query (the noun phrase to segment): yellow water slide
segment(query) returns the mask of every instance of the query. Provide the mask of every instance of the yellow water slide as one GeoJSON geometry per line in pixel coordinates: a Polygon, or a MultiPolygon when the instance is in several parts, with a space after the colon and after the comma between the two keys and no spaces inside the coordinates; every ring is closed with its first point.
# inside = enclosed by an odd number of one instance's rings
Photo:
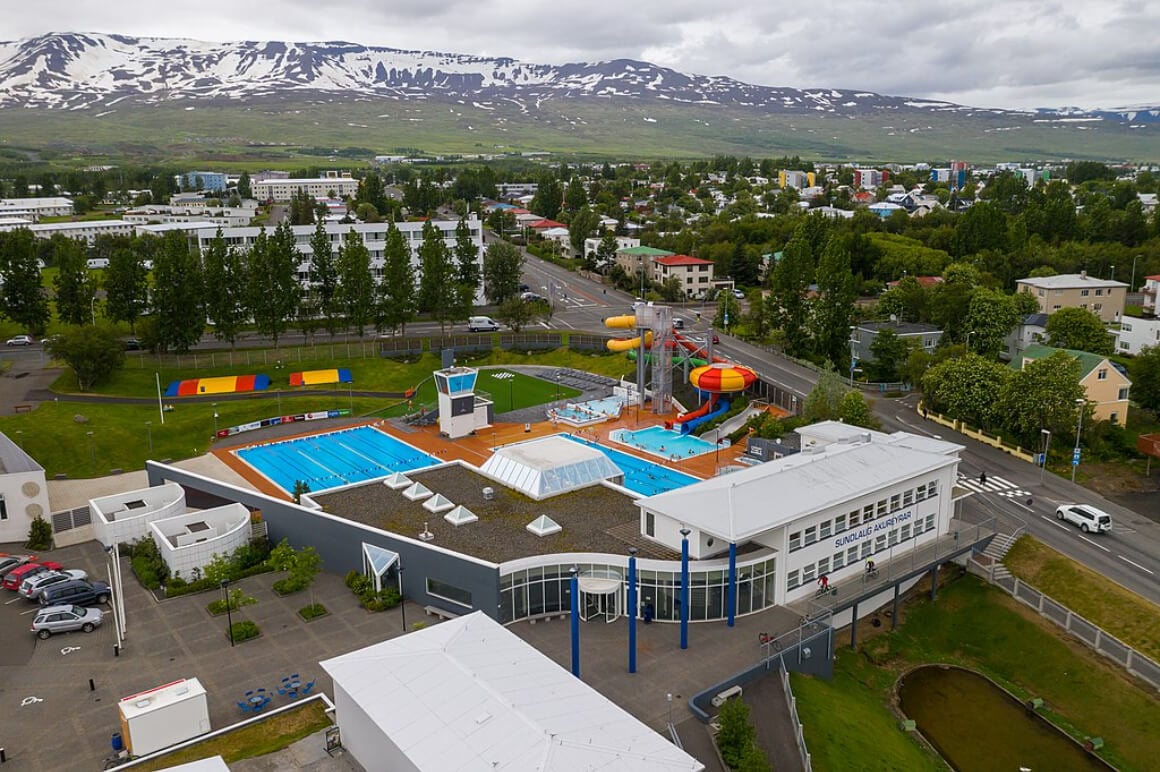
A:
{"type": "MultiPolygon", "coordinates": [[[[622,338],[609,340],[606,345],[609,350],[615,352],[622,352],[639,349],[640,337],[626,339],[622,338]]],[[[615,329],[632,329],[636,327],[636,315],[624,315],[606,318],[604,322],[607,327],[615,329]]],[[[652,343],[652,334],[650,330],[645,337],[645,346],[650,347],[652,343]]]]}

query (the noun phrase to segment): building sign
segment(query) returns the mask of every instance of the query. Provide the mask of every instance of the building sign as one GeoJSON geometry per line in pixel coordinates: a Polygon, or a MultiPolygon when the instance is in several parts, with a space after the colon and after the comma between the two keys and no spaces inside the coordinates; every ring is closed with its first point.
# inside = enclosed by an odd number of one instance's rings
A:
{"type": "Polygon", "coordinates": [[[857,529],[846,532],[836,537],[833,544],[835,550],[841,549],[853,543],[860,542],[876,534],[911,521],[915,516],[914,510],[910,509],[876,520],[869,524],[857,529]]]}

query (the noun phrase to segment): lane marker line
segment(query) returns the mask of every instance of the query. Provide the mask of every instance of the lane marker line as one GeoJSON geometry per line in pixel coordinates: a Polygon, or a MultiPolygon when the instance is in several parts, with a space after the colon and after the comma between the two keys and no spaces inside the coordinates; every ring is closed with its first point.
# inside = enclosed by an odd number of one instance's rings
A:
{"type": "Polygon", "coordinates": [[[1154,575],[1154,571],[1151,570],[1121,555],[1117,555],[1120,559],[1138,569],[1142,570],[1150,575],[1154,575]]]}
{"type": "Polygon", "coordinates": [[[1086,542],[1093,545],[1106,552],[1110,553],[1110,549],[1104,546],[1097,543],[1091,539],[1081,534],[1077,534],[1078,537],[1086,542]]]}

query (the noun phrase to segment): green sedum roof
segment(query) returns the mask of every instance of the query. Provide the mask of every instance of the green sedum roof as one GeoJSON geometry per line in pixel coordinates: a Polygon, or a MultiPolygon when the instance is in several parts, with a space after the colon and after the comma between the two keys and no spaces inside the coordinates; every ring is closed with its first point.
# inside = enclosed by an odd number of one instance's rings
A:
{"type": "Polygon", "coordinates": [[[1078,350],[1057,348],[1040,344],[1032,344],[1025,350],[1021,356],[1014,358],[1010,365],[1013,369],[1022,370],[1024,360],[1032,360],[1045,359],[1060,351],[1067,353],[1080,362],[1081,366],[1081,379],[1093,372],[1100,364],[1107,360],[1107,357],[1100,355],[1078,350]]]}

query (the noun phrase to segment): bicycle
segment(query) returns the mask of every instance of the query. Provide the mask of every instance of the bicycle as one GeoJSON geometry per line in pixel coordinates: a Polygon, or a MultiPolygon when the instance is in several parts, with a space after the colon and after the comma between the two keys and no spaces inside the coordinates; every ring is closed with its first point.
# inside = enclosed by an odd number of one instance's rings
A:
{"type": "Polygon", "coordinates": [[[869,569],[863,573],[863,583],[866,583],[878,578],[879,574],[879,569],[875,568],[873,569],[869,569]]]}
{"type": "Polygon", "coordinates": [[[819,587],[815,593],[815,598],[821,597],[825,595],[837,595],[838,591],[837,587],[832,587],[828,586],[819,587]]]}

